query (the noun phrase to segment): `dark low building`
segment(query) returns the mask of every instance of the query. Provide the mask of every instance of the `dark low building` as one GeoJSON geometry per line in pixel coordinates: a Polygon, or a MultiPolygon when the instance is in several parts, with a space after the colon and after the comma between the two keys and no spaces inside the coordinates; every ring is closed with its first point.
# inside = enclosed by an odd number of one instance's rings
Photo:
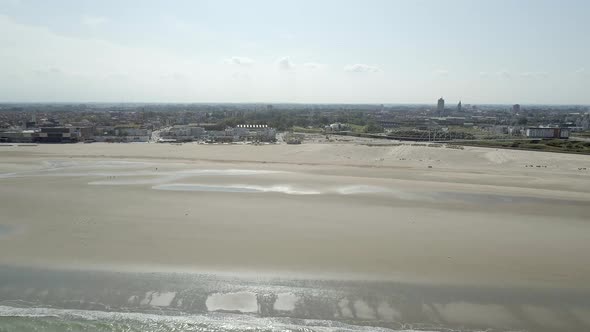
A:
{"type": "Polygon", "coordinates": [[[20,131],[16,132],[12,131],[13,132],[0,132],[0,142],[3,143],[32,143],[36,134],[30,131],[20,131]]]}
{"type": "Polygon", "coordinates": [[[35,141],[41,143],[67,143],[77,141],[77,136],[73,135],[71,128],[67,127],[42,127],[40,131],[35,138],[35,141]]]}
{"type": "Polygon", "coordinates": [[[570,130],[569,128],[528,128],[526,131],[526,136],[530,138],[552,138],[565,139],[569,138],[569,134],[570,130]]]}

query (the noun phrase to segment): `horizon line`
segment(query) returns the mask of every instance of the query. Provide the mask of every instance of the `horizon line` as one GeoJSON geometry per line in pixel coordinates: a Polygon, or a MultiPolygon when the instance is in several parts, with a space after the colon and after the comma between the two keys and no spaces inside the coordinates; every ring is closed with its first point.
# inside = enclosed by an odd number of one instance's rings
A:
{"type": "MultiPolygon", "coordinates": [[[[235,105],[239,104],[254,105],[362,105],[366,106],[395,105],[413,105],[417,106],[436,105],[436,102],[429,103],[423,102],[347,102],[266,102],[262,101],[238,102],[215,102],[191,101],[193,102],[155,101],[152,102],[144,101],[60,101],[0,101],[0,105],[7,104],[123,104],[166,105],[166,104],[173,105],[188,104],[186,105],[209,104],[221,105],[226,104],[235,105]]],[[[517,104],[521,106],[577,106],[590,107],[590,104],[560,103],[492,103],[487,102],[481,103],[464,102],[460,100],[463,105],[501,106],[511,106],[517,104]]]]}

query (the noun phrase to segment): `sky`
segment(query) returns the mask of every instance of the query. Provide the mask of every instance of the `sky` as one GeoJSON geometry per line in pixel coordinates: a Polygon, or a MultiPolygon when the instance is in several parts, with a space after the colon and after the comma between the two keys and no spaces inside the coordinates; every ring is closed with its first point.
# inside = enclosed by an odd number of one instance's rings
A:
{"type": "Polygon", "coordinates": [[[590,1],[584,0],[404,0],[297,0],[197,1],[107,0],[99,1],[77,0],[0,0],[0,102],[249,102],[348,103],[434,103],[442,95],[448,103],[478,104],[590,104],[590,1]]]}

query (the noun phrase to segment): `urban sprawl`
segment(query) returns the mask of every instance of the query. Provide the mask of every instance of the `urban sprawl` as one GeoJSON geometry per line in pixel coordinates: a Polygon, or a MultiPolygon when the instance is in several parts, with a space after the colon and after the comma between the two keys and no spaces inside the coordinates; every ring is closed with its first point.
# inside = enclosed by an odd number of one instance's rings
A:
{"type": "Polygon", "coordinates": [[[301,143],[303,136],[307,134],[364,136],[374,138],[418,141],[447,142],[492,139],[568,139],[572,134],[590,131],[590,108],[585,106],[519,105],[470,105],[459,102],[449,107],[441,97],[434,105],[349,105],[327,104],[118,104],[97,103],[83,104],[63,103],[24,103],[0,104],[0,142],[8,143],[145,142],[171,143],[175,142],[228,143],[275,143],[279,141],[289,143],[301,143]]]}

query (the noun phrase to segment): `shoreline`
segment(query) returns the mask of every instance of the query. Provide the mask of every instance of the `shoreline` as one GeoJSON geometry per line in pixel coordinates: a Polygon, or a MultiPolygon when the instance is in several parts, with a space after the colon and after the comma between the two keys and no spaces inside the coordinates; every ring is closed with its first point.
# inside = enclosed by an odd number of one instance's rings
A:
{"type": "Polygon", "coordinates": [[[590,324],[587,316],[590,312],[589,293],[569,290],[536,289],[434,285],[371,281],[300,280],[291,278],[270,279],[203,274],[161,273],[131,273],[73,270],[48,270],[36,268],[19,268],[4,265],[0,271],[0,299],[5,299],[0,307],[0,321],[6,317],[23,320],[49,316],[68,322],[74,319],[80,324],[99,318],[118,325],[120,318],[125,324],[162,322],[176,327],[175,321],[216,326],[216,320],[226,321],[227,316],[234,321],[245,320],[248,328],[273,321],[273,325],[288,324],[294,328],[332,327],[349,330],[383,328],[393,330],[446,331],[450,329],[464,331],[480,331],[485,328],[499,331],[528,330],[533,331],[582,330],[590,324]]]}

